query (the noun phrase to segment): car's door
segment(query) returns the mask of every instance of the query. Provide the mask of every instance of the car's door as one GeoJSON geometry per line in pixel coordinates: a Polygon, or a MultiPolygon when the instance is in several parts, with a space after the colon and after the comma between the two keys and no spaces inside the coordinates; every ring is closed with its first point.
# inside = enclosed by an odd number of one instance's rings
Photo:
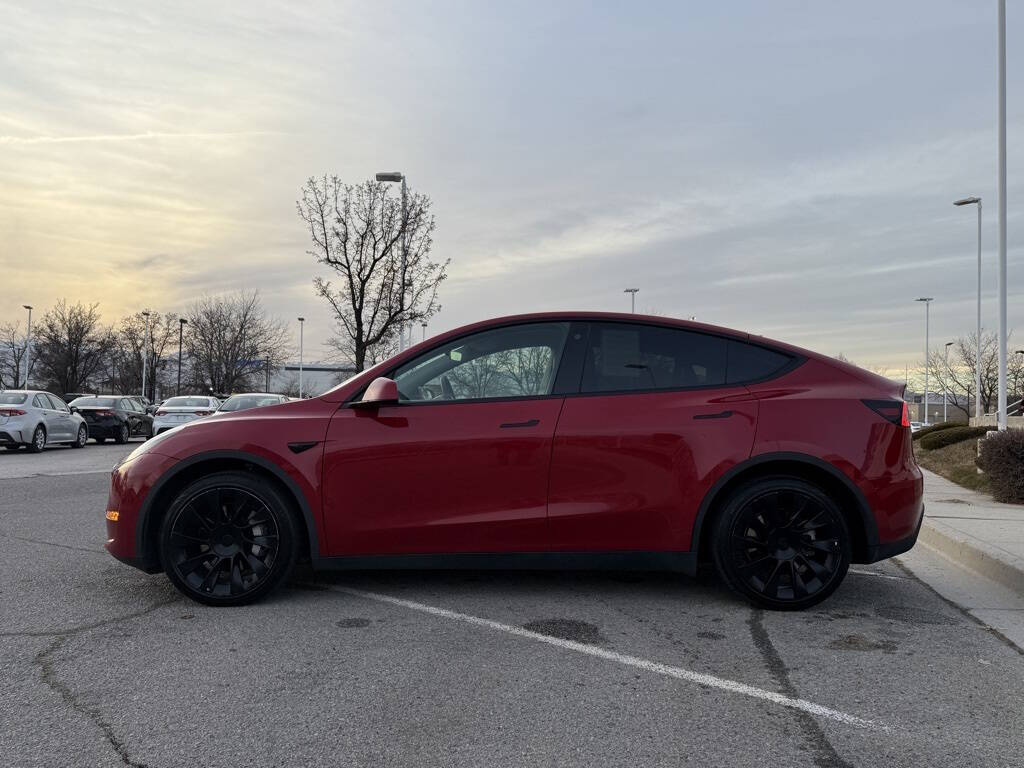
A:
{"type": "Polygon", "coordinates": [[[680,328],[634,323],[594,322],[591,326],[583,362],[580,396],[566,398],[554,440],[549,501],[549,518],[553,549],[567,551],[618,550],[689,551],[693,524],[700,502],[715,480],[731,466],[749,457],[755,433],[757,404],[743,385],[728,378],[728,359],[734,345],[744,342],[680,328]]]}
{"type": "Polygon", "coordinates": [[[117,410],[128,426],[129,436],[133,436],[137,433],[139,424],[139,414],[137,404],[131,398],[121,398],[117,404],[117,410]]]}
{"type": "Polygon", "coordinates": [[[61,431],[62,427],[58,413],[54,408],[45,393],[37,393],[33,398],[32,405],[37,408],[45,426],[47,437],[47,442],[55,442],[65,439],[61,431]]]}
{"type": "Polygon", "coordinates": [[[48,392],[47,397],[51,403],[54,411],[56,415],[55,420],[59,425],[60,439],[65,440],[74,440],[77,436],[77,423],[71,417],[70,409],[60,398],[48,392]]]}
{"type": "Polygon", "coordinates": [[[372,409],[342,406],[330,423],[324,455],[324,508],[330,554],[388,554],[538,551],[547,550],[546,505],[551,443],[562,402],[554,383],[569,327],[569,323],[539,322],[491,329],[441,344],[392,372],[400,391],[401,402],[372,409]]]}

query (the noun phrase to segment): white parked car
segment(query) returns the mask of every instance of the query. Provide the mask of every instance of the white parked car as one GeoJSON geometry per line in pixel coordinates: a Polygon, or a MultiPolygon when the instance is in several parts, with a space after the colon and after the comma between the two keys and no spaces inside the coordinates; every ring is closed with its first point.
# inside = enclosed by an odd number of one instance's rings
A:
{"type": "Polygon", "coordinates": [[[86,444],[89,435],[87,423],[80,414],[72,412],[62,399],[48,392],[33,390],[5,390],[0,393],[0,444],[10,451],[17,450],[24,445],[31,452],[37,453],[54,444],[69,444],[74,448],[81,448],[86,444]]]}
{"type": "Polygon", "coordinates": [[[156,435],[180,425],[199,418],[213,414],[220,406],[220,401],[216,398],[204,396],[176,396],[166,400],[160,405],[155,414],[153,424],[153,435],[156,435]]]}

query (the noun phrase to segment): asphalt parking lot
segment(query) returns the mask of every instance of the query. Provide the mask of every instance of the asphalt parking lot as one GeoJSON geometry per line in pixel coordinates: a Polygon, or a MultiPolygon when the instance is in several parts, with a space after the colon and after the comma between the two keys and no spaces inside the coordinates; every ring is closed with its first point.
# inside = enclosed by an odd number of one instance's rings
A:
{"type": "Polygon", "coordinates": [[[734,598],[709,575],[693,580],[666,574],[610,573],[430,572],[297,573],[289,586],[252,608],[210,609],[183,599],[162,576],[148,576],[116,562],[102,549],[109,468],[132,446],[89,446],[85,450],[53,449],[39,456],[0,453],[0,657],[6,679],[0,690],[0,766],[462,766],[466,765],[651,766],[1024,766],[1024,655],[945,600],[896,562],[857,567],[832,599],[805,614],[757,612],[734,598]]]}

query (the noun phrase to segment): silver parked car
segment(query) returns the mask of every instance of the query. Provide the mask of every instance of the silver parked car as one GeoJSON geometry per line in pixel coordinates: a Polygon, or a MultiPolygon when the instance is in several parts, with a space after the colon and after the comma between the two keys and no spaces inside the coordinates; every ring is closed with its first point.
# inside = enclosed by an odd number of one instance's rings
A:
{"type": "Polygon", "coordinates": [[[169,398],[161,403],[155,414],[152,431],[154,435],[201,417],[213,414],[220,405],[220,401],[216,398],[205,396],[177,396],[169,398]]]}
{"type": "Polygon", "coordinates": [[[288,402],[290,398],[282,394],[266,393],[239,393],[231,396],[222,403],[218,409],[219,412],[228,412],[245,410],[288,402]]]}
{"type": "Polygon", "coordinates": [[[88,428],[83,417],[77,413],[73,413],[62,399],[48,392],[35,390],[5,390],[0,393],[0,444],[8,450],[17,450],[24,444],[30,452],[39,453],[48,445],[69,444],[74,448],[82,448],[88,440],[88,428]]]}

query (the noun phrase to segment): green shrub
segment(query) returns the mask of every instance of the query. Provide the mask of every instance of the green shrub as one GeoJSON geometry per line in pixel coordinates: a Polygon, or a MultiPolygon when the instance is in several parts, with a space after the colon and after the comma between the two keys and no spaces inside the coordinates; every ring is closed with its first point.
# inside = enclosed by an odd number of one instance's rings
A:
{"type": "Polygon", "coordinates": [[[988,476],[993,497],[999,502],[1019,503],[1024,502],[1024,431],[1016,429],[1008,429],[1000,433],[991,435],[980,443],[980,454],[978,458],[978,465],[988,476]]]}
{"type": "Polygon", "coordinates": [[[929,434],[920,440],[920,446],[928,451],[948,446],[969,439],[983,437],[987,432],[997,429],[993,426],[973,427],[961,425],[929,434]]]}
{"type": "Polygon", "coordinates": [[[946,422],[934,425],[923,428],[912,434],[912,439],[916,441],[925,436],[932,433],[960,426],[964,426],[963,423],[953,422],[946,422]]]}

